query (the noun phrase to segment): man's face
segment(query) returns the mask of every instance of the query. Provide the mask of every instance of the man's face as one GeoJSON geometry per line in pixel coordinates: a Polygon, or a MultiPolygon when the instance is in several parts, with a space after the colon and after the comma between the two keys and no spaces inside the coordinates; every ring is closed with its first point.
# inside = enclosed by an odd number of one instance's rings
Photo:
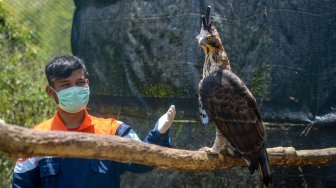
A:
{"type": "MultiPolygon", "coordinates": [[[[70,76],[66,78],[60,79],[55,79],[54,82],[54,89],[56,92],[60,92],[62,90],[75,86],[83,87],[87,87],[89,86],[89,82],[88,79],[85,78],[85,75],[83,69],[76,69],[78,70],[74,70],[70,76]]],[[[56,94],[51,87],[51,86],[48,85],[46,89],[48,95],[55,99],[56,103],[58,103],[57,97],[56,94]]]]}

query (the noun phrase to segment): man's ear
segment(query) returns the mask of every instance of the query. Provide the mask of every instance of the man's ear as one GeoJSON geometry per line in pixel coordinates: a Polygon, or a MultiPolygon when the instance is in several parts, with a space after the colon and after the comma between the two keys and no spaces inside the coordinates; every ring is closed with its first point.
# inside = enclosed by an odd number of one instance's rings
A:
{"type": "Polygon", "coordinates": [[[89,87],[89,81],[90,80],[86,79],[87,84],[89,87]]]}
{"type": "Polygon", "coordinates": [[[46,91],[49,96],[54,99],[54,100],[58,105],[58,100],[55,90],[49,85],[46,86],[46,91]]]}

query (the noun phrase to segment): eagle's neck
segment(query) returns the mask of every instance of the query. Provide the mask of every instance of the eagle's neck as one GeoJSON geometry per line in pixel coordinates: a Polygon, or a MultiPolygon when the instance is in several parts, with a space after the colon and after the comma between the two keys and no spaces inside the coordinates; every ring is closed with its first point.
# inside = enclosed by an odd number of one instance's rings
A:
{"type": "Polygon", "coordinates": [[[205,53],[205,60],[203,70],[203,78],[204,78],[215,73],[220,70],[230,70],[231,72],[231,69],[227,55],[224,50],[223,48],[218,49],[214,50],[208,49],[210,48],[206,48],[204,49],[205,53]]]}

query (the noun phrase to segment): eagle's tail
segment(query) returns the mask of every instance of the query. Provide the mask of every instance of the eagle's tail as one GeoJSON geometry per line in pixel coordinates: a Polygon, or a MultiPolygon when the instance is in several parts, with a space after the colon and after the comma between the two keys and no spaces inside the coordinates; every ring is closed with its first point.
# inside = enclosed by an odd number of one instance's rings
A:
{"type": "Polygon", "coordinates": [[[269,188],[272,187],[272,181],[271,172],[269,167],[269,163],[266,147],[263,145],[259,151],[258,150],[257,155],[255,154],[252,156],[245,157],[248,159],[248,168],[251,174],[253,174],[255,170],[257,170],[260,166],[260,171],[262,175],[263,179],[263,184],[267,187],[269,188]]]}
{"type": "Polygon", "coordinates": [[[262,174],[263,180],[264,185],[269,188],[272,187],[272,181],[271,172],[269,167],[269,163],[268,156],[265,145],[259,150],[258,155],[260,167],[260,170],[262,174]]]}

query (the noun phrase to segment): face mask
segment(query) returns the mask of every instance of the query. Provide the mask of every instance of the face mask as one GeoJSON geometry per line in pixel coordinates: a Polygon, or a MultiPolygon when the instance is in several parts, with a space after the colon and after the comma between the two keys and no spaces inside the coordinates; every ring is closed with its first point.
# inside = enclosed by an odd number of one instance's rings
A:
{"type": "Polygon", "coordinates": [[[63,110],[66,112],[71,113],[76,113],[86,108],[87,105],[89,100],[90,91],[88,87],[81,87],[75,86],[59,91],[61,92],[57,92],[56,91],[59,102],[58,106],[63,110]]]}

